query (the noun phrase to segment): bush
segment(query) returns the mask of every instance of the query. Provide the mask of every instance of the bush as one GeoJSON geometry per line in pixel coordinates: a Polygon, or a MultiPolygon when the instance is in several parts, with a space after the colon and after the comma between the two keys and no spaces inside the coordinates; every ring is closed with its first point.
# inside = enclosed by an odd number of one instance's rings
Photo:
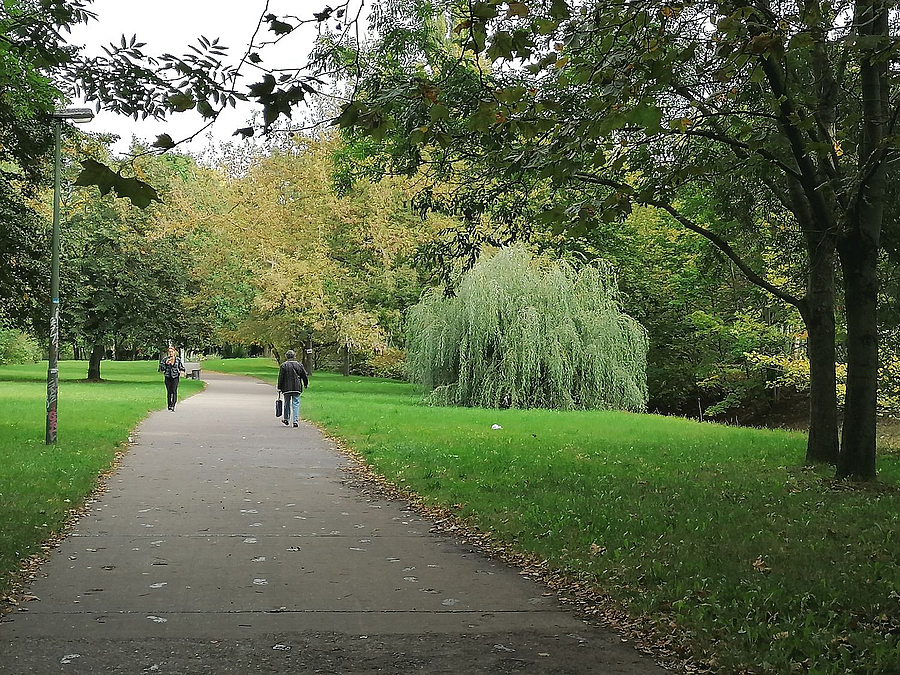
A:
{"type": "Polygon", "coordinates": [[[367,368],[372,376],[392,379],[405,380],[407,376],[406,359],[406,354],[404,350],[393,348],[386,348],[367,360],[367,368]]]}
{"type": "Polygon", "coordinates": [[[0,365],[34,363],[42,358],[42,349],[36,340],[27,334],[19,330],[0,328],[0,365]]]}

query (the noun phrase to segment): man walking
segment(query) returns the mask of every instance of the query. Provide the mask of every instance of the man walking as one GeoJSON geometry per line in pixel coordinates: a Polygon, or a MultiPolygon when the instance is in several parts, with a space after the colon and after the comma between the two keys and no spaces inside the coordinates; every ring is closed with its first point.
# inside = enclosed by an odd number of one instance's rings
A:
{"type": "Polygon", "coordinates": [[[302,364],[296,360],[295,350],[287,350],[286,355],[286,360],[280,367],[277,389],[284,399],[282,423],[286,426],[290,425],[291,413],[293,413],[293,427],[299,427],[300,396],[303,389],[308,387],[308,375],[302,364]]]}

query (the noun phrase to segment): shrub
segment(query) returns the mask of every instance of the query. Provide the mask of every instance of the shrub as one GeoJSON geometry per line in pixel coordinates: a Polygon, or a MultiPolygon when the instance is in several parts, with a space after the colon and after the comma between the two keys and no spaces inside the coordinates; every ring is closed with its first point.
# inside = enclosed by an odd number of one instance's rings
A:
{"type": "Polygon", "coordinates": [[[0,365],[34,363],[42,358],[42,349],[36,340],[22,331],[0,327],[0,365]]]}
{"type": "Polygon", "coordinates": [[[404,350],[389,347],[382,350],[378,353],[367,359],[367,367],[368,373],[375,377],[404,380],[407,378],[406,355],[404,350]]]}

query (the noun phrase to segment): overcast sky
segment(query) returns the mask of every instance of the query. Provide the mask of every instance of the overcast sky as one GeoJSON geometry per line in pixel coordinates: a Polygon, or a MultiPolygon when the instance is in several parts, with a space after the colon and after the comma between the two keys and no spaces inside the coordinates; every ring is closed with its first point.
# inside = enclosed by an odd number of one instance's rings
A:
{"type": "MultiPolygon", "coordinates": [[[[236,65],[256,27],[261,13],[266,8],[277,15],[289,14],[306,18],[325,7],[326,0],[246,0],[155,0],[151,2],[137,2],[122,0],[95,0],[89,8],[98,15],[98,19],[74,29],[70,41],[76,45],[84,45],[88,54],[100,54],[102,46],[114,42],[118,44],[122,35],[130,36],[136,33],[139,42],[146,42],[145,53],[155,55],[167,52],[180,55],[201,35],[211,39],[220,38],[221,43],[229,47],[230,59],[236,65]]],[[[135,120],[103,111],[85,128],[90,131],[115,133],[123,138],[114,148],[120,153],[128,149],[132,136],[152,142],[160,133],[168,133],[177,141],[197,131],[204,124],[200,115],[192,111],[175,115],[170,121],[135,120]]],[[[231,141],[235,129],[245,126],[254,109],[250,104],[240,105],[222,115],[212,128],[214,141],[231,141]]],[[[284,42],[295,65],[309,53],[315,36],[315,28],[305,27],[289,36],[284,42]]],[[[198,152],[209,143],[205,135],[180,148],[198,152]]],[[[244,67],[243,82],[253,82],[257,76],[253,69],[244,67]]],[[[260,35],[268,34],[264,25],[260,35]]],[[[264,51],[264,56],[269,63],[269,55],[264,51]]]]}

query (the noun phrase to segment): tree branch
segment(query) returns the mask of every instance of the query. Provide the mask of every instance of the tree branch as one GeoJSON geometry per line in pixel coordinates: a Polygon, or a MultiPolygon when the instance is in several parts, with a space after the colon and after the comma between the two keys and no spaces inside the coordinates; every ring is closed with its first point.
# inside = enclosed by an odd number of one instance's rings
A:
{"type": "Polygon", "coordinates": [[[656,207],[666,212],[687,229],[703,236],[727,256],[741,271],[749,281],[787,303],[799,308],[804,305],[804,301],[794,296],[769,282],[752,269],[724,239],[686,216],[666,201],[634,195],[634,189],[627,184],[586,174],[576,174],[575,178],[586,182],[613,188],[631,195],[633,200],[639,204],[656,207]]]}

